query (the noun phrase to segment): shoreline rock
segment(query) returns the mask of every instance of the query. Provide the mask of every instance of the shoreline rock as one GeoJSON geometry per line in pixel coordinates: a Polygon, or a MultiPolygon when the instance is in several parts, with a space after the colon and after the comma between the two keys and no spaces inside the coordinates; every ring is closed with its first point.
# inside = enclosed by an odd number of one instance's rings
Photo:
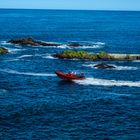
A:
{"type": "Polygon", "coordinates": [[[38,46],[59,46],[62,44],[55,43],[47,42],[36,40],[31,37],[27,38],[24,38],[12,40],[9,40],[8,43],[16,44],[24,46],[25,45],[38,46]]]}
{"type": "Polygon", "coordinates": [[[5,54],[9,53],[8,52],[8,49],[4,48],[5,47],[0,46],[0,55],[5,54]]]}
{"type": "Polygon", "coordinates": [[[100,60],[104,61],[119,60],[140,60],[140,54],[114,54],[103,52],[92,54],[94,53],[89,53],[85,51],[76,51],[70,50],[66,50],[60,53],[54,54],[53,57],[61,58],[62,59],[66,58],[69,59],[78,59],[87,60],[91,60],[96,61],[96,60],[100,61],[100,60]]]}

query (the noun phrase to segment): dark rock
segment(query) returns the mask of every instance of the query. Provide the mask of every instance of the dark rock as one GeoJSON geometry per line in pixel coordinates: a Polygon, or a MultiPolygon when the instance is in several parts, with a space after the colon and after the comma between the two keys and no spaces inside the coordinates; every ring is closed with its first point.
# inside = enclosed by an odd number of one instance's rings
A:
{"type": "Polygon", "coordinates": [[[4,48],[5,47],[0,47],[0,54],[4,54],[8,53],[8,49],[4,48]]]}
{"type": "Polygon", "coordinates": [[[94,66],[95,68],[102,69],[111,69],[116,67],[111,65],[105,64],[101,63],[103,64],[98,64],[94,66]]]}
{"type": "Polygon", "coordinates": [[[38,46],[60,46],[61,44],[46,42],[45,42],[33,39],[34,38],[28,37],[30,38],[17,39],[8,41],[8,43],[16,44],[21,45],[25,45],[38,46]]]}
{"type": "Polygon", "coordinates": [[[77,47],[84,46],[78,43],[69,43],[71,44],[67,44],[67,46],[72,47],[77,47]]]}

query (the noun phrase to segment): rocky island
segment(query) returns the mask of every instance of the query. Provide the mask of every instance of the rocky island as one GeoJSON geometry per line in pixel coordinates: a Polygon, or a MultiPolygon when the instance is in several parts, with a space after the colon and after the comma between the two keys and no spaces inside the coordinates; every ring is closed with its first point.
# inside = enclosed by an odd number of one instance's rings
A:
{"type": "Polygon", "coordinates": [[[4,48],[5,47],[0,47],[0,55],[8,53],[8,49],[4,48]]]}
{"type": "Polygon", "coordinates": [[[69,47],[80,47],[85,45],[77,42],[73,42],[61,43],[49,42],[37,40],[31,37],[26,37],[28,38],[14,39],[7,41],[7,43],[10,43],[19,45],[24,46],[28,45],[33,46],[55,46],[55,47],[63,45],[67,45],[69,47]]]}
{"type": "Polygon", "coordinates": [[[66,50],[64,51],[53,55],[53,57],[55,57],[63,59],[65,58],[70,59],[75,59],[90,60],[104,60],[102,61],[109,60],[140,60],[140,54],[114,54],[105,52],[95,53],[91,53],[84,51],[78,51],[70,50],[66,50]]]}
{"type": "Polygon", "coordinates": [[[46,42],[38,40],[33,39],[32,37],[28,37],[28,38],[17,39],[8,41],[8,43],[17,44],[22,46],[26,45],[37,46],[60,46],[61,44],[56,43],[46,42]]]}

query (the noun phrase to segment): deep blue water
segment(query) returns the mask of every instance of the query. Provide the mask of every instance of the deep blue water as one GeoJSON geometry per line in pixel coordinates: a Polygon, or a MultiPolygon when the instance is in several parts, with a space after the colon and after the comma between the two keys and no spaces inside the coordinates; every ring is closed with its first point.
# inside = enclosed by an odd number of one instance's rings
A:
{"type": "Polygon", "coordinates": [[[68,49],[72,49],[65,45],[58,47],[42,47],[22,46],[7,44],[6,41],[12,39],[31,36],[39,40],[41,40],[66,44],[67,42],[74,41],[86,44],[76,50],[85,50],[91,52],[96,52],[105,51],[115,53],[140,53],[140,12],[99,11],[90,11],[32,10],[4,10],[0,9],[0,40],[1,46],[5,46],[9,49],[10,53],[5,55],[0,55],[0,139],[4,140],[27,139],[39,140],[54,139],[87,139],[102,140],[106,139],[111,140],[127,140],[129,139],[138,140],[140,137],[140,61],[124,61],[104,62],[117,66],[112,70],[102,70],[96,69],[92,66],[101,62],[73,60],[63,60],[55,59],[50,55],[68,49]],[[55,70],[61,70],[66,72],[70,71],[85,72],[87,79],[83,81],[65,82],[56,77],[54,73],[55,70]]]}

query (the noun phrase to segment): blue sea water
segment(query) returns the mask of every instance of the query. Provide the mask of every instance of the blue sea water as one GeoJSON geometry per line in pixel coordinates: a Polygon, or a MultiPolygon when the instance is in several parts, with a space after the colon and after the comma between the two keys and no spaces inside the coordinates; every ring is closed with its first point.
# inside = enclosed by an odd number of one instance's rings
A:
{"type": "Polygon", "coordinates": [[[10,50],[9,54],[0,56],[0,139],[5,140],[27,139],[32,140],[61,139],[65,139],[72,140],[76,139],[113,140],[140,140],[140,61],[107,61],[104,63],[116,65],[116,68],[111,70],[103,70],[95,69],[93,65],[100,63],[91,61],[71,60],[64,59],[64,60],[55,59],[51,55],[55,53],[60,52],[66,49],[73,49],[64,44],[73,41],[86,44],[83,47],[73,48],[77,50],[85,50],[89,52],[96,52],[105,51],[113,53],[129,53],[140,54],[140,12],[102,11],[79,11],[57,10],[20,10],[0,9],[0,44],[10,50]],[[35,47],[14,45],[6,43],[7,40],[30,36],[40,40],[62,43],[63,45],[59,47],[43,47],[39,46],[35,47]],[[84,72],[87,78],[82,81],[66,82],[59,79],[54,73],[55,70],[61,70],[65,72],[71,71],[84,72]]]}

